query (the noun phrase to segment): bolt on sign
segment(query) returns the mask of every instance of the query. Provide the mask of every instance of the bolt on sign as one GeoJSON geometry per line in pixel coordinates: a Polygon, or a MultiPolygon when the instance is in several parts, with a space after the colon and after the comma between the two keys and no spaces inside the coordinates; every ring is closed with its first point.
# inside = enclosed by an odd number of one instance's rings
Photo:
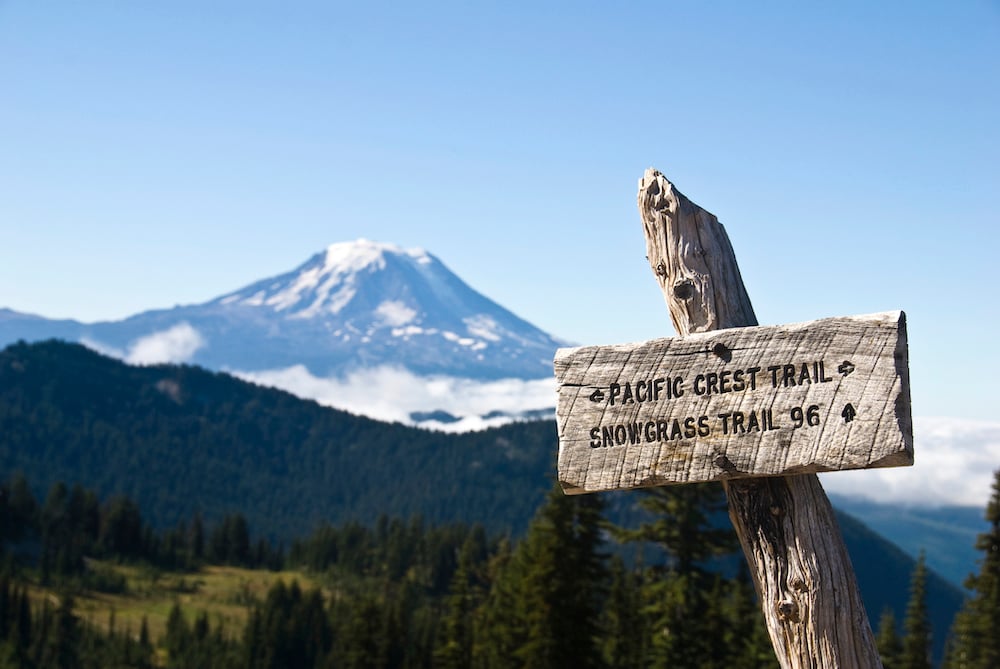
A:
{"type": "Polygon", "coordinates": [[[568,494],[704,481],[912,465],[913,455],[905,313],[897,311],[859,316],[830,318],[800,324],[725,329],[633,344],[559,349],[554,360],[558,385],[559,481],[568,494]]]}

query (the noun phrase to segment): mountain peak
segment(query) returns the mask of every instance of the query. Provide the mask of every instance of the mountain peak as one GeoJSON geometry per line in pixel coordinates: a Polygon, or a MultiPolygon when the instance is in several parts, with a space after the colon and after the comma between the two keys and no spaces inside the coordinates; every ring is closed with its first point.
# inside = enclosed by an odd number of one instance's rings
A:
{"type": "Polygon", "coordinates": [[[361,270],[372,265],[384,266],[386,255],[390,255],[410,258],[420,264],[429,264],[433,261],[430,255],[424,250],[420,248],[406,249],[393,244],[373,241],[363,238],[352,241],[333,243],[326,248],[324,259],[324,272],[339,272],[344,273],[361,270]]]}
{"type": "Polygon", "coordinates": [[[354,241],[334,243],[289,273],[260,281],[213,301],[221,305],[237,305],[269,308],[285,317],[308,319],[323,315],[330,316],[338,314],[354,299],[363,280],[362,276],[383,270],[394,261],[412,265],[431,265],[435,260],[422,249],[405,249],[389,243],[376,242],[362,238],[354,241]]]}
{"type": "Polygon", "coordinates": [[[0,343],[60,336],[137,363],[180,362],[237,372],[254,379],[361,413],[382,416],[392,410],[392,420],[406,420],[410,414],[431,416],[440,409],[458,417],[492,418],[493,409],[517,416],[521,411],[552,408],[552,358],[562,343],[470,287],[435,256],[422,249],[360,239],[330,244],[290,271],[263,279],[204,303],[139,313],[122,321],[89,324],[30,321],[0,312],[0,343]],[[489,387],[490,391],[477,399],[475,388],[489,387]]]}

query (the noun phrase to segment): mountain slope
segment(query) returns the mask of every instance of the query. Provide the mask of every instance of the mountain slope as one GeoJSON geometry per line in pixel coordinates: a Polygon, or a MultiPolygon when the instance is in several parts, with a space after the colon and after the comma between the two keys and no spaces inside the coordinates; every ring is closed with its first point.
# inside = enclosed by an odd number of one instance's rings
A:
{"type": "Polygon", "coordinates": [[[342,376],[356,370],[383,366],[402,367],[417,375],[443,375],[485,380],[508,378],[533,379],[551,376],[552,357],[559,342],[467,286],[432,254],[363,240],[332,245],[288,273],[265,279],[202,304],[143,312],[121,321],[85,325],[71,321],[52,321],[8,311],[0,320],[0,346],[14,341],[56,337],[82,342],[135,363],[188,362],[219,370],[262,371],[302,366],[316,377],[342,376]]]}
{"type": "Polygon", "coordinates": [[[868,527],[891,540],[911,556],[917,556],[922,550],[926,553],[928,565],[956,586],[961,586],[981,555],[974,547],[977,535],[989,530],[982,508],[953,506],[936,508],[906,507],[899,505],[882,504],[861,498],[830,493],[830,498],[835,507],[863,520],[868,527]]]}
{"type": "Polygon", "coordinates": [[[190,366],[132,367],[81,346],[54,341],[33,344],[16,344],[0,352],[0,471],[5,476],[22,470],[43,494],[54,481],[81,482],[104,496],[122,493],[136,499],[155,525],[167,528],[199,511],[211,519],[233,510],[242,510],[260,532],[285,538],[306,534],[321,521],[337,522],[352,518],[371,523],[381,512],[403,517],[420,512],[430,520],[482,520],[492,528],[522,530],[549,486],[554,456],[555,425],[514,424],[500,430],[460,435],[447,435],[378,422],[323,407],[282,392],[190,366]]]}
{"type": "MultiPolygon", "coordinates": [[[[277,390],[251,385],[233,377],[188,366],[132,367],[79,346],[54,342],[17,344],[0,352],[0,477],[22,470],[41,496],[55,480],[84,484],[104,497],[121,492],[133,498],[157,527],[169,527],[199,511],[211,522],[234,510],[244,514],[255,531],[286,540],[306,534],[322,521],[338,523],[351,518],[371,523],[381,514],[404,517],[419,513],[432,522],[480,522],[490,529],[522,532],[550,486],[557,445],[555,425],[549,421],[516,424],[476,433],[449,435],[378,422],[329,409],[277,390]]],[[[870,616],[875,619],[888,604],[902,617],[913,560],[847,515],[838,515],[870,616]]],[[[937,639],[943,639],[962,593],[935,576],[929,589],[937,639]]],[[[622,492],[607,496],[616,514],[626,515],[640,493],[622,492]]]]}

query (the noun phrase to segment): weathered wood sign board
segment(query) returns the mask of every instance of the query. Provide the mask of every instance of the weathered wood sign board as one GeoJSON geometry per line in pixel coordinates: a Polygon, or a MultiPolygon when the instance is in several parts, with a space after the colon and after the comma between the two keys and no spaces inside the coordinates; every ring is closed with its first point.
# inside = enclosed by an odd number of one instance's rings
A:
{"type": "Polygon", "coordinates": [[[898,311],[861,316],[833,318],[792,325],[725,329],[633,344],[559,349],[554,360],[558,386],[559,480],[567,494],[712,480],[797,474],[913,464],[913,454],[905,315],[898,311]]]}

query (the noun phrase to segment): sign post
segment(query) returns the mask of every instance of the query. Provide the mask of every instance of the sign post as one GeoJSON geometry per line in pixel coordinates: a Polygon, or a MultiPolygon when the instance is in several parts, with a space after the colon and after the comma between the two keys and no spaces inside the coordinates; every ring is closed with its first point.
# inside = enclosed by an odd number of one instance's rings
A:
{"type": "Polygon", "coordinates": [[[786,326],[758,327],[728,237],[718,219],[683,196],[658,172],[648,169],[639,185],[639,207],[645,233],[648,261],[662,290],[679,337],[625,345],[561,349],[554,360],[558,385],[559,480],[567,494],[714,480],[722,481],[729,501],[730,516],[748,561],[777,658],[783,667],[881,667],[881,663],[848,556],[828,500],[815,472],[906,465],[913,463],[905,316],[900,312],[833,318],[786,326]]]}

